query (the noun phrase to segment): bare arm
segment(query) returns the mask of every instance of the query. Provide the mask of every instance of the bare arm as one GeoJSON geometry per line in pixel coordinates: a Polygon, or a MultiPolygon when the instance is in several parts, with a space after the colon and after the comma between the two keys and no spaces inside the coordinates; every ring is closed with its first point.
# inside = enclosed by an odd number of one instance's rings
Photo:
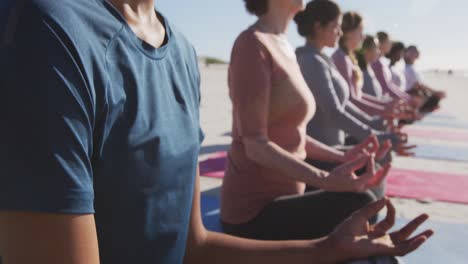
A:
{"type": "Polygon", "coordinates": [[[8,264],[28,264],[32,263],[41,264],[61,264],[65,263],[74,264],[98,264],[99,260],[98,245],[95,224],[93,215],[77,215],[51,214],[27,212],[10,212],[2,211],[0,214],[0,254],[3,258],[3,263],[8,264]]]}
{"type": "Polygon", "coordinates": [[[312,166],[294,156],[273,142],[261,137],[256,138],[245,138],[243,141],[249,158],[262,166],[275,170],[295,181],[305,182],[306,183],[320,188],[322,182],[328,174],[328,173],[312,166]]]}
{"type": "Polygon", "coordinates": [[[317,240],[291,241],[262,241],[239,238],[223,234],[208,231],[204,228],[201,217],[200,206],[199,177],[197,173],[185,258],[183,262],[187,264],[204,263],[220,263],[233,264],[241,263],[246,264],[269,263],[273,264],[280,263],[310,264],[319,263],[338,263],[351,259],[361,259],[366,257],[383,255],[388,256],[405,255],[415,250],[433,234],[432,229],[410,238],[411,234],[427,219],[427,215],[423,215],[413,220],[401,230],[388,234],[387,232],[394,224],[395,211],[393,205],[387,200],[380,200],[356,212],[328,236],[317,240]],[[377,214],[386,204],[388,208],[387,218],[372,227],[366,220],[377,214]]]}
{"type": "Polygon", "coordinates": [[[377,62],[372,65],[372,67],[375,73],[375,75],[382,87],[384,92],[385,93],[389,94],[391,98],[398,100],[402,99],[403,100],[409,100],[410,98],[407,94],[399,90],[397,86],[390,80],[387,79],[384,72],[384,68],[382,67],[386,67],[381,62],[377,62]]]}
{"type": "Polygon", "coordinates": [[[351,92],[350,101],[364,111],[370,115],[382,115],[385,111],[385,107],[381,105],[374,102],[368,101],[370,100],[365,100],[361,97],[358,97],[355,93],[351,92]]]}
{"type": "Polygon", "coordinates": [[[345,154],[344,152],[324,144],[320,142],[309,136],[307,136],[306,141],[306,147],[307,157],[311,159],[322,161],[326,161],[340,163],[345,162],[345,154]]]}
{"type": "Polygon", "coordinates": [[[326,176],[326,172],[320,170],[311,166],[289,151],[270,140],[268,131],[269,129],[269,116],[271,85],[271,58],[268,51],[259,40],[253,36],[249,36],[236,43],[235,54],[232,58],[230,68],[230,83],[231,97],[233,104],[233,117],[237,125],[237,133],[240,137],[244,146],[246,156],[252,161],[263,167],[269,168],[278,172],[294,181],[299,181],[319,187],[320,180],[326,176]]]}
{"type": "Polygon", "coordinates": [[[204,228],[201,217],[200,208],[199,175],[197,175],[193,201],[192,211],[185,260],[185,264],[200,263],[216,263],[235,264],[240,263],[247,264],[268,263],[275,264],[286,263],[290,262],[299,264],[304,263],[333,263],[325,260],[331,256],[331,251],[326,238],[308,241],[260,241],[245,239],[208,231],[204,228]]]}

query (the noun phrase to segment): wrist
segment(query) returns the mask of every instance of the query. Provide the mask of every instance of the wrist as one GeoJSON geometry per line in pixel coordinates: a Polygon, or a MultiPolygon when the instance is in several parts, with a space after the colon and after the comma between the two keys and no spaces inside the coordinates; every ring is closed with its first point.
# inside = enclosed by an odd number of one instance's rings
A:
{"type": "Polygon", "coordinates": [[[337,151],[336,156],[335,162],[337,162],[341,164],[341,163],[345,163],[347,161],[346,158],[346,152],[344,151],[337,151]]]}
{"type": "Polygon", "coordinates": [[[315,177],[316,180],[315,184],[312,184],[316,187],[320,189],[324,190],[327,188],[326,183],[328,177],[330,173],[326,171],[317,169],[316,179],[315,177]]]}
{"type": "Polygon", "coordinates": [[[314,248],[319,252],[319,256],[314,259],[318,259],[317,263],[325,264],[332,263],[338,263],[347,259],[347,256],[344,256],[343,252],[340,252],[336,242],[331,236],[326,236],[319,239],[313,241],[314,245],[314,248]]]}

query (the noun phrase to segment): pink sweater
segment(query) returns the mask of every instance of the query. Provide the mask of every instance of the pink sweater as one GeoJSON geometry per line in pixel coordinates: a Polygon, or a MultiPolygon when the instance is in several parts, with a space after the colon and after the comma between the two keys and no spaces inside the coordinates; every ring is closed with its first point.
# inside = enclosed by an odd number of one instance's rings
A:
{"type": "Polygon", "coordinates": [[[294,181],[278,172],[263,166],[248,158],[243,142],[243,137],[255,137],[261,135],[266,135],[272,141],[301,160],[306,158],[305,146],[306,142],[306,125],[315,112],[315,101],[302,75],[293,50],[287,41],[275,35],[261,32],[253,26],[242,33],[235,42],[232,52],[229,70],[229,83],[230,95],[233,106],[233,123],[232,132],[233,140],[228,155],[228,160],[226,172],[221,191],[221,217],[224,222],[232,224],[239,224],[247,222],[253,218],[271,201],[281,196],[304,193],[305,187],[304,183],[294,181]]]}
{"type": "Polygon", "coordinates": [[[408,100],[410,96],[404,92],[402,92],[396,84],[392,80],[392,74],[390,68],[388,64],[384,62],[384,58],[383,57],[371,65],[375,73],[375,75],[381,86],[385,94],[389,94],[392,98],[399,99],[403,99],[408,100]]]}

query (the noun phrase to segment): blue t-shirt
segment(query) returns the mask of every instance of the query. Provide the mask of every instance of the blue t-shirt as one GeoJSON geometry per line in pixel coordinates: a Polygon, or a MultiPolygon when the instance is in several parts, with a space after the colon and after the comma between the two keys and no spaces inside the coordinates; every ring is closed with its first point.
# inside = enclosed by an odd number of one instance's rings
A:
{"type": "MultiPolygon", "coordinates": [[[[2,119],[0,133],[0,210],[12,210],[75,214],[95,214],[101,260],[102,264],[135,263],[141,264],[170,263],[182,263],[185,251],[199,149],[203,136],[199,124],[200,81],[196,54],[189,42],[164,18],[167,34],[166,43],[157,49],[139,39],[122,17],[111,5],[103,0],[28,0],[23,6],[16,22],[13,43],[1,46],[3,60],[0,78],[0,115],[2,119]]],[[[5,23],[5,17],[0,17],[1,23],[5,23]]]]}

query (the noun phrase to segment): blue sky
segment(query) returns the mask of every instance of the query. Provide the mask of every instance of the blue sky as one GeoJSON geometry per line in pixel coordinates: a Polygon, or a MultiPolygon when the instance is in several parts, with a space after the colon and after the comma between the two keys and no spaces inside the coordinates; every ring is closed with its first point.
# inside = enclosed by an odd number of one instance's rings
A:
{"type": "MultiPolygon", "coordinates": [[[[466,17],[468,10],[468,1],[463,0],[341,0],[338,2],[344,11],[352,10],[360,12],[365,18],[366,32],[372,34],[380,30],[384,30],[390,33],[394,39],[401,40],[406,43],[418,45],[423,53],[419,64],[419,68],[439,68],[468,69],[468,25],[466,17]]],[[[229,61],[230,51],[233,43],[238,34],[254,21],[255,17],[249,15],[245,12],[242,0],[156,0],[156,7],[172,20],[194,45],[200,56],[215,56],[229,61]]],[[[289,39],[294,46],[302,45],[304,41],[296,34],[296,25],[292,24],[289,31],[289,39]]]]}

